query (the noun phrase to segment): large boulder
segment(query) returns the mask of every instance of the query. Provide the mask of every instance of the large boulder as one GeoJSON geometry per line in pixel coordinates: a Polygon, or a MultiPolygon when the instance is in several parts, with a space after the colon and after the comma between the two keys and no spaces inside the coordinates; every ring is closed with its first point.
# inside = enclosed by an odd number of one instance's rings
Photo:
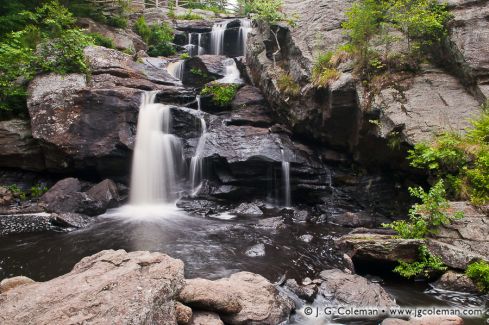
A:
{"type": "Polygon", "coordinates": [[[185,303],[190,305],[195,304],[200,308],[208,311],[221,312],[221,317],[225,323],[233,325],[236,324],[254,324],[273,325],[281,323],[287,320],[293,308],[293,303],[290,299],[279,292],[277,288],[264,278],[259,275],[247,272],[240,272],[229,276],[231,277],[213,281],[200,279],[188,280],[185,287],[180,294],[180,299],[185,303]]]}
{"type": "Polygon", "coordinates": [[[4,279],[0,282],[0,294],[4,293],[17,287],[27,285],[34,283],[35,283],[35,281],[27,277],[23,276],[18,276],[10,278],[4,279]]]}
{"type": "Polygon", "coordinates": [[[176,318],[174,298],[184,283],[182,262],[160,253],[115,251],[111,250],[101,252],[83,259],[67,274],[49,281],[21,286],[0,294],[0,322],[7,325],[14,324],[55,324],[80,323],[103,324],[115,323],[148,324],[176,324],[176,318]]]}
{"type": "Polygon", "coordinates": [[[224,77],[225,73],[225,67],[223,62],[226,58],[225,56],[213,55],[200,55],[202,56],[193,57],[189,59],[185,60],[184,69],[183,79],[182,80],[183,84],[194,87],[201,87],[207,83],[214,80],[224,77]]]}
{"type": "Polygon", "coordinates": [[[90,188],[86,193],[91,198],[95,201],[101,202],[105,210],[107,209],[116,207],[119,203],[121,199],[120,198],[117,186],[111,179],[107,179],[90,188]]]}
{"type": "Polygon", "coordinates": [[[96,46],[86,48],[84,52],[92,74],[91,79],[87,82],[86,75],[70,74],[63,76],[52,74],[38,76],[30,83],[28,93],[28,105],[31,121],[33,138],[41,143],[47,169],[58,172],[67,172],[82,171],[107,176],[128,177],[130,166],[130,158],[134,143],[138,112],[143,91],[158,90],[158,102],[174,102],[179,103],[188,99],[188,92],[181,87],[174,85],[174,79],[167,73],[165,60],[145,58],[142,62],[135,62],[132,57],[121,52],[96,46]]]}
{"type": "Polygon", "coordinates": [[[319,288],[319,294],[333,299],[333,303],[340,305],[346,305],[360,307],[392,307],[396,306],[396,302],[379,284],[373,283],[366,279],[358,275],[349,274],[337,269],[333,269],[320,272],[320,277],[323,281],[319,288]]]}
{"type": "Polygon", "coordinates": [[[29,121],[14,119],[12,120],[4,121],[0,121],[0,167],[20,168],[22,169],[36,171],[43,170],[45,166],[44,160],[39,143],[33,139],[29,121]]]}
{"type": "Polygon", "coordinates": [[[438,289],[453,291],[474,293],[477,294],[481,293],[473,281],[464,274],[463,273],[459,273],[452,271],[448,271],[442,275],[442,277],[435,282],[430,285],[438,289]]]}
{"type": "Polygon", "coordinates": [[[85,193],[81,192],[81,185],[78,179],[72,178],[68,178],[60,181],[47,191],[40,199],[41,202],[45,204],[47,209],[49,212],[62,213],[71,212],[84,214],[92,216],[98,215],[104,212],[107,208],[103,201],[97,201],[93,199],[85,193]]]}
{"type": "Polygon", "coordinates": [[[207,312],[195,312],[191,321],[190,325],[224,325],[218,314],[207,312]]]}

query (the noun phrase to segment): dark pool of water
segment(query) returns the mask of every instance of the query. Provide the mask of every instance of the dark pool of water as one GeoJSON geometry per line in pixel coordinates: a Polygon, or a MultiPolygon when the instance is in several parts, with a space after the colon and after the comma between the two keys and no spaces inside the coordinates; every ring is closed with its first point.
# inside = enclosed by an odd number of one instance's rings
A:
{"type": "MultiPolygon", "coordinates": [[[[282,230],[275,230],[258,226],[259,219],[248,218],[244,219],[224,220],[189,216],[177,211],[172,211],[163,217],[140,217],[126,211],[111,217],[99,217],[91,227],[73,232],[53,232],[34,234],[13,235],[0,237],[0,279],[13,276],[24,275],[39,281],[45,281],[66,273],[82,258],[105,249],[124,249],[128,251],[146,250],[162,252],[185,261],[186,278],[202,277],[212,279],[224,277],[239,271],[251,271],[262,275],[274,282],[284,276],[300,280],[306,277],[315,277],[322,270],[342,266],[342,259],[334,249],[332,240],[347,231],[343,228],[326,225],[314,225],[302,224],[286,225],[282,230]],[[261,257],[249,257],[245,253],[250,247],[260,243],[264,244],[266,255],[261,257]],[[308,243],[299,238],[305,234],[312,235],[314,239],[308,243]]],[[[453,294],[427,293],[427,284],[417,284],[387,280],[383,286],[395,297],[401,306],[426,306],[433,305],[472,306],[483,304],[480,298],[472,295],[462,298],[453,294]]],[[[466,324],[484,324],[471,321],[466,324]]]]}

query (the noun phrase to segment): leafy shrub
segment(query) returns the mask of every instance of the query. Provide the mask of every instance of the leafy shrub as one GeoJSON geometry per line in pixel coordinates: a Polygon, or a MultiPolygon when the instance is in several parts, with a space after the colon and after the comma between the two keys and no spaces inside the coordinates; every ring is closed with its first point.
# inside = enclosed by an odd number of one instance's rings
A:
{"type": "Polygon", "coordinates": [[[483,292],[489,292],[489,263],[485,261],[480,261],[471,264],[466,268],[465,274],[475,282],[479,289],[483,292]]]}
{"type": "Polygon", "coordinates": [[[336,65],[332,61],[334,53],[332,52],[327,52],[327,53],[319,55],[314,64],[312,70],[312,81],[313,85],[319,88],[325,88],[329,86],[340,77],[341,73],[336,69],[336,65]]]}
{"type": "Polygon", "coordinates": [[[29,24],[22,30],[5,35],[0,43],[0,94],[0,118],[26,114],[26,85],[38,72],[54,72],[58,73],[83,72],[87,70],[83,55],[83,47],[92,43],[93,39],[74,27],[75,19],[71,13],[56,1],[51,1],[33,11],[27,11],[20,13],[29,24]]]}
{"type": "Polygon", "coordinates": [[[111,26],[118,28],[126,28],[128,24],[128,20],[127,17],[121,15],[117,15],[115,16],[111,15],[106,17],[106,23],[111,26]]]}
{"type": "Polygon", "coordinates": [[[199,76],[205,78],[209,77],[208,76],[208,74],[202,70],[198,68],[193,67],[193,68],[190,69],[190,72],[194,75],[199,76]]]}
{"type": "Polygon", "coordinates": [[[114,43],[112,39],[103,35],[99,33],[89,33],[88,35],[92,38],[95,45],[102,46],[108,48],[113,48],[115,47],[114,43]]]}
{"type": "Polygon", "coordinates": [[[475,204],[486,204],[489,200],[489,113],[483,113],[479,119],[472,121],[472,127],[468,130],[466,135],[460,135],[452,133],[448,133],[440,135],[431,143],[420,143],[416,145],[413,150],[409,151],[409,158],[411,166],[428,170],[432,177],[439,179],[445,179],[449,187],[450,194],[457,199],[469,199],[475,204]]]}
{"type": "Polygon", "coordinates": [[[185,60],[190,58],[191,57],[189,53],[185,52],[186,53],[182,53],[180,56],[180,59],[185,60]]]}
{"type": "Polygon", "coordinates": [[[458,219],[463,217],[463,213],[457,212],[453,215],[449,215],[449,202],[445,197],[446,194],[443,180],[439,180],[427,193],[421,187],[417,188],[409,188],[411,196],[419,199],[423,202],[420,204],[414,204],[409,211],[409,220],[399,220],[389,224],[383,224],[384,227],[394,229],[400,238],[411,239],[423,238],[430,233],[436,233],[438,227],[442,225],[447,225],[454,219],[458,219]]]}
{"type": "Polygon", "coordinates": [[[439,257],[434,256],[430,254],[426,246],[422,245],[419,249],[418,256],[418,260],[414,262],[399,261],[399,265],[393,271],[406,278],[410,278],[414,277],[419,276],[429,277],[432,272],[441,272],[446,270],[447,268],[443,263],[439,257]]]}
{"type": "Polygon", "coordinates": [[[23,201],[27,200],[27,193],[20,188],[20,187],[15,184],[13,184],[7,187],[7,189],[16,197],[23,201]]]}
{"type": "Polygon", "coordinates": [[[143,16],[140,16],[137,20],[134,26],[134,30],[137,34],[141,36],[144,41],[149,45],[148,55],[153,56],[167,56],[177,53],[172,43],[174,38],[174,31],[168,23],[164,22],[160,24],[155,24],[148,26],[143,16]]]}
{"type": "Polygon", "coordinates": [[[31,195],[32,198],[36,198],[41,196],[48,191],[48,189],[46,185],[42,183],[39,183],[31,187],[30,191],[31,195]]]}
{"type": "Polygon", "coordinates": [[[278,88],[283,94],[294,97],[299,96],[301,92],[301,87],[297,84],[289,73],[281,73],[277,80],[277,84],[278,88]]]}
{"type": "Polygon", "coordinates": [[[212,82],[204,87],[201,92],[202,95],[211,95],[214,103],[222,107],[230,105],[236,95],[239,86],[235,84],[223,84],[216,82],[212,82]]]}

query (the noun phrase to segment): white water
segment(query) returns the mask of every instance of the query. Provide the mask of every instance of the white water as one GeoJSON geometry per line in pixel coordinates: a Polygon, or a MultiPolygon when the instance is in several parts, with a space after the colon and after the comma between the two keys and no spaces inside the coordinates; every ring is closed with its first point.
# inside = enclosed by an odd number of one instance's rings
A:
{"type": "Polygon", "coordinates": [[[198,33],[198,51],[197,55],[201,55],[205,54],[205,50],[202,45],[202,33],[198,33]]]}
{"type": "MultiPolygon", "coordinates": [[[[204,118],[200,118],[202,133],[198,143],[196,151],[194,156],[192,157],[190,165],[190,169],[191,193],[192,196],[196,196],[199,192],[202,186],[203,174],[203,164],[202,155],[205,148],[206,139],[207,135],[207,126],[204,118]]],[[[197,99],[200,104],[200,97],[197,99]]],[[[200,105],[199,103],[199,111],[200,109],[200,105]]]]}
{"type": "Polygon", "coordinates": [[[201,95],[197,95],[196,98],[197,105],[198,107],[198,111],[201,111],[201,95]]]}
{"type": "Polygon", "coordinates": [[[225,76],[217,81],[221,83],[235,83],[240,84],[244,82],[241,78],[240,72],[238,68],[234,59],[230,58],[229,58],[223,61],[223,65],[225,66],[225,76]]]}
{"type": "Polygon", "coordinates": [[[183,78],[184,70],[185,60],[180,60],[178,61],[169,63],[167,69],[170,75],[179,80],[182,80],[183,78]]]}
{"type": "Polygon", "coordinates": [[[130,204],[133,206],[140,206],[166,204],[175,202],[177,198],[177,192],[176,185],[177,181],[178,167],[183,164],[182,157],[182,147],[180,139],[170,133],[171,124],[171,114],[170,107],[166,105],[154,103],[157,92],[147,92],[143,94],[138,120],[137,133],[133,161],[131,181],[130,204]]]}
{"type": "Polygon", "coordinates": [[[250,33],[252,29],[252,25],[250,20],[248,19],[240,19],[239,38],[239,43],[241,47],[243,57],[244,56],[246,56],[246,46],[248,38],[248,34],[250,33]]]}
{"type": "Polygon", "coordinates": [[[224,42],[225,30],[227,29],[228,21],[222,21],[224,22],[216,23],[214,24],[211,33],[211,54],[218,55],[223,55],[224,53],[224,42]]]}
{"type": "Polygon", "coordinates": [[[290,162],[286,161],[284,152],[282,149],[282,176],[284,191],[284,203],[285,207],[290,207],[291,205],[291,198],[290,177],[290,162]]]}

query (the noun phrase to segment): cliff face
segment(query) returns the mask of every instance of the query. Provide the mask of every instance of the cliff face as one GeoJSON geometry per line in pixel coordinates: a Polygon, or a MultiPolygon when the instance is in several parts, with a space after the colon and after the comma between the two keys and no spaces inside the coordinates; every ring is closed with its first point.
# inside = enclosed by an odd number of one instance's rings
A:
{"type": "Polygon", "coordinates": [[[327,1],[304,0],[300,1],[286,1],[285,9],[287,13],[297,17],[297,27],[277,26],[280,50],[274,67],[273,54],[278,48],[269,26],[259,24],[249,41],[247,60],[253,81],[260,87],[276,112],[298,135],[331,147],[348,151],[357,160],[369,164],[389,163],[395,166],[403,165],[402,147],[407,148],[419,142],[431,139],[434,134],[446,131],[462,132],[469,124],[469,120],[481,113],[480,105],[487,99],[489,87],[488,73],[489,69],[489,5],[488,1],[455,0],[448,3],[454,18],[450,25],[449,40],[434,55],[434,64],[424,64],[416,75],[399,76],[395,86],[383,88],[367,105],[364,89],[352,73],[352,65],[348,63],[340,65],[341,77],[327,89],[316,89],[310,85],[311,69],[315,58],[318,54],[333,51],[346,41],[341,25],[347,10],[354,1],[327,1]],[[286,95],[279,87],[279,78],[286,70],[301,89],[301,94],[297,96],[286,95]]]}

